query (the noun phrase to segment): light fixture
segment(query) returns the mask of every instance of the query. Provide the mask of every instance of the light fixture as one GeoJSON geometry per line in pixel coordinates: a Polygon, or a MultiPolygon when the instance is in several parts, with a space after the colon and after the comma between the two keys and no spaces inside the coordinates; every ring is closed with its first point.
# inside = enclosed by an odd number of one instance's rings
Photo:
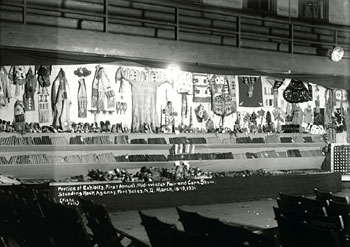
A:
{"type": "Polygon", "coordinates": [[[340,46],[335,46],[332,50],[330,55],[330,59],[335,62],[337,62],[341,60],[344,55],[344,49],[340,46]]]}
{"type": "Polygon", "coordinates": [[[166,71],[167,77],[170,78],[173,82],[177,81],[178,77],[180,74],[181,70],[179,66],[175,64],[171,64],[167,67],[166,71]]]}

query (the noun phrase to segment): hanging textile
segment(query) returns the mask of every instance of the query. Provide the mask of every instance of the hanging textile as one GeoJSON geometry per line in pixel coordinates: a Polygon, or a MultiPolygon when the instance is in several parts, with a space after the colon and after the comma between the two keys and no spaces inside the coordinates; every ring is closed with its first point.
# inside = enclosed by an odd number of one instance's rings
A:
{"type": "Polygon", "coordinates": [[[145,69],[141,69],[125,68],[121,67],[117,69],[116,80],[124,80],[129,82],[131,86],[132,94],[132,124],[131,128],[132,132],[144,132],[144,126],[148,125],[152,131],[155,131],[155,127],[159,125],[159,121],[157,115],[156,102],[157,88],[162,84],[168,82],[165,75],[160,71],[145,69]]]}
{"type": "Polygon", "coordinates": [[[208,78],[210,85],[211,93],[212,107],[212,111],[217,115],[223,117],[228,116],[237,111],[235,80],[235,76],[216,75],[212,75],[208,78]]]}
{"type": "Polygon", "coordinates": [[[37,75],[37,79],[41,87],[48,87],[51,85],[50,78],[51,73],[52,69],[52,66],[48,65],[39,65],[35,67],[35,68],[37,75]]]}
{"type": "Polygon", "coordinates": [[[69,86],[66,78],[65,73],[61,68],[56,78],[53,83],[53,86],[58,84],[57,90],[55,93],[55,97],[52,102],[53,108],[53,123],[52,125],[56,127],[60,127],[63,131],[70,131],[70,103],[71,105],[69,94],[69,86]]]}
{"type": "Polygon", "coordinates": [[[87,94],[86,90],[85,79],[83,78],[81,78],[77,81],[79,82],[78,95],[77,94],[78,102],[78,118],[87,118],[87,94]]]}
{"type": "Polygon", "coordinates": [[[177,78],[175,82],[176,90],[178,94],[181,94],[181,124],[183,124],[184,120],[184,118],[187,118],[188,107],[187,96],[193,94],[193,83],[192,73],[188,72],[181,72],[177,78]]]}
{"type": "Polygon", "coordinates": [[[200,103],[210,103],[211,101],[210,86],[207,74],[198,74],[194,73],[193,76],[193,102],[200,103]]]}
{"type": "Polygon", "coordinates": [[[313,123],[313,119],[314,113],[312,107],[311,109],[311,105],[307,105],[309,106],[304,110],[304,123],[311,124],[313,123]]]}
{"type": "Polygon", "coordinates": [[[29,69],[26,76],[25,89],[23,96],[23,101],[25,108],[26,111],[35,111],[35,107],[34,94],[36,91],[37,83],[34,75],[31,68],[29,68],[29,69]]]}
{"type": "Polygon", "coordinates": [[[86,67],[80,67],[78,68],[74,71],[74,74],[79,77],[86,77],[90,75],[91,74],[91,70],[90,72],[86,67]]]}
{"type": "Polygon", "coordinates": [[[105,72],[104,68],[98,65],[96,68],[95,74],[92,85],[92,91],[91,106],[92,108],[97,110],[97,112],[101,112],[105,111],[109,108],[113,108],[114,109],[116,105],[115,102],[115,95],[114,91],[111,87],[110,82],[105,72]],[[107,109],[105,106],[105,100],[107,97],[107,109]]]}
{"type": "Polygon", "coordinates": [[[21,133],[25,132],[25,110],[23,102],[19,100],[17,100],[14,105],[14,127],[16,131],[17,132],[21,133]]]}
{"type": "Polygon", "coordinates": [[[262,86],[261,79],[260,77],[250,76],[240,76],[239,78],[238,76],[239,88],[239,106],[244,107],[259,107],[263,106],[262,86]]]}
{"type": "Polygon", "coordinates": [[[10,78],[12,82],[15,86],[15,96],[19,96],[20,94],[21,89],[22,89],[25,82],[26,76],[25,67],[23,66],[12,66],[10,70],[10,78]]]}
{"type": "Polygon", "coordinates": [[[49,121],[51,112],[49,106],[49,96],[48,87],[39,87],[38,100],[38,109],[39,119],[39,123],[48,123],[49,121]]]}
{"type": "Polygon", "coordinates": [[[96,68],[94,78],[92,84],[91,106],[91,108],[95,109],[98,112],[103,111],[105,110],[104,103],[104,95],[103,87],[101,87],[101,83],[99,83],[99,71],[100,67],[99,64],[96,68]]]}
{"type": "Polygon", "coordinates": [[[105,95],[107,99],[107,108],[114,108],[116,104],[115,103],[115,93],[113,89],[112,90],[111,85],[106,73],[103,67],[99,68],[98,77],[105,93],[105,95]]]}
{"type": "Polygon", "coordinates": [[[283,93],[283,96],[286,101],[290,103],[298,103],[307,102],[311,100],[312,100],[312,87],[309,83],[305,83],[301,81],[292,79],[289,84],[286,88],[283,93]]]}
{"type": "Polygon", "coordinates": [[[301,126],[303,122],[303,120],[304,114],[302,109],[299,104],[292,104],[292,124],[298,125],[301,126]]]}
{"type": "Polygon", "coordinates": [[[11,97],[11,90],[10,83],[6,69],[2,66],[0,68],[0,110],[3,106],[7,106],[11,97]]]}
{"type": "Polygon", "coordinates": [[[207,112],[202,104],[201,104],[194,109],[194,110],[196,118],[199,123],[206,122],[208,120],[209,116],[207,112]]]}
{"type": "Polygon", "coordinates": [[[282,85],[284,82],[284,81],[279,79],[279,80],[268,78],[264,79],[272,86],[272,90],[274,98],[273,99],[273,105],[274,107],[278,107],[278,90],[282,85]]]}
{"type": "Polygon", "coordinates": [[[332,115],[334,111],[336,103],[335,94],[333,89],[331,89],[327,88],[325,92],[325,96],[326,102],[325,106],[324,123],[327,124],[332,123],[332,115]]]}

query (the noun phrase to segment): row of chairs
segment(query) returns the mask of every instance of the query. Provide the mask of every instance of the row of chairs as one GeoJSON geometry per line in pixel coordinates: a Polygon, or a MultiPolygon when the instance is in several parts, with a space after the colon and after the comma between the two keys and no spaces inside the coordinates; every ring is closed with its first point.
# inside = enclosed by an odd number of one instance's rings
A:
{"type": "Polygon", "coordinates": [[[41,193],[37,190],[25,188],[18,185],[10,187],[0,187],[0,244],[4,246],[14,246],[35,247],[39,246],[56,247],[93,247],[97,246],[102,247],[109,247],[113,246],[120,247],[127,246],[132,247],[148,247],[148,245],[137,239],[119,230],[114,228],[107,211],[103,205],[96,204],[91,201],[81,199],[81,209],[67,207],[48,198],[46,193],[41,193]]]}
{"type": "Polygon", "coordinates": [[[288,195],[281,193],[277,199],[278,208],[274,207],[275,218],[278,224],[279,234],[279,239],[283,247],[302,246],[339,247],[337,246],[350,246],[350,205],[347,197],[338,196],[315,189],[316,198],[307,198],[303,196],[288,195]]]}
{"type": "Polygon", "coordinates": [[[153,247],[161,247],[168,246],[172,247],[179,246],[189,246],[187,247],[198,246],[209,247],[220,246],[227,247],[225,246],[240,247],[246,246],[263,247],[272,247],[277,246],[276,237],[276,229],[269,229],[267,230],[255,227],[239,224],[227,223],[215,218],[206,217],[195,212],[188,211],[178,207],[177,210],[180,220],[184,228],[184,231],[179,230],[176,225],[163,222],[156,217],[148,215],[141,211],[139,213],[142,220],[142,224],[145,228],[148,236],[153,247]]]}

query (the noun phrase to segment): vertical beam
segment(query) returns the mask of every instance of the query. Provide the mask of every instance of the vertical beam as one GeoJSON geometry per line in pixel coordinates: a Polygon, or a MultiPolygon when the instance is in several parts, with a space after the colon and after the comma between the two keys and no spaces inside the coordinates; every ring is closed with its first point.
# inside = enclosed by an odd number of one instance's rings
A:
{"type": "Polygon", "coordinates": [[[108,32],[108,24],[109,20],[108,11],[108,0],[104,0],[104,32],[108,32]]]}
{"type": "Polygon", "coordinates": [[[294,26],[293,24],[289,24],[289,53],[293,54],[294,52],[294,26]]]}
{"type": "Polygon", "coordinates": [[[337,35],[338,37],[338,30],[335,30],[334,33],[334,43],[336,47],[337,45],[338,39],[337,35]]]}
{"type": "Polygon", "coordinates": [[[241,18],[242,17],[238,16],[236,18],[236,34],[237,32],[236,37],[236,47],[240,48],[241,46],[241,18]]]}
{"type": "Polygon", "coordinates": [[[24,24],[28,23],[27,22],[27,0],[23,0],[22,16],[23,25],[24,24]]]}
{"type": "Polygon", "coordinates": [[[180,27],[179,18],[179,8],[177,7],[175,7],[175,25],[176,23],[175,30],[175,40],[179,41],[180,40],[179,33],[179,25],[180,27]]]}

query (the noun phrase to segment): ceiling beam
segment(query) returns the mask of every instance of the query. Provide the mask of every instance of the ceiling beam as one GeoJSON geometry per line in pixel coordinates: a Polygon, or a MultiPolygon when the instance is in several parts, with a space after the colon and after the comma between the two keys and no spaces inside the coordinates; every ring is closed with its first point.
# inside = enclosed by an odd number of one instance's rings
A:
{"type": "MultiPolygon", "coordinates": [[[[101,56],[130,59],[134,61],[138,59],[168,63],[182,63],[208,67],[212,66],[217,67],[247,68],[260,71],[265,71],[269,73],[286,73],[328,75],[350,76],[350,60],[344,59],[339,62],[333,62],[326,57],[291,54],[286,53],[248,49],[225,46],[159,39],[136,36],[98,32],[72,29],[2,22],[0,26],[1,30],[0,35],[0,44],[4,47],[13,47],[17,49],[32,49],[70,53],[89,54],[93,54],[101,56]]],[[[3,59],[2,63],[7,63],[3,59]]]]}

